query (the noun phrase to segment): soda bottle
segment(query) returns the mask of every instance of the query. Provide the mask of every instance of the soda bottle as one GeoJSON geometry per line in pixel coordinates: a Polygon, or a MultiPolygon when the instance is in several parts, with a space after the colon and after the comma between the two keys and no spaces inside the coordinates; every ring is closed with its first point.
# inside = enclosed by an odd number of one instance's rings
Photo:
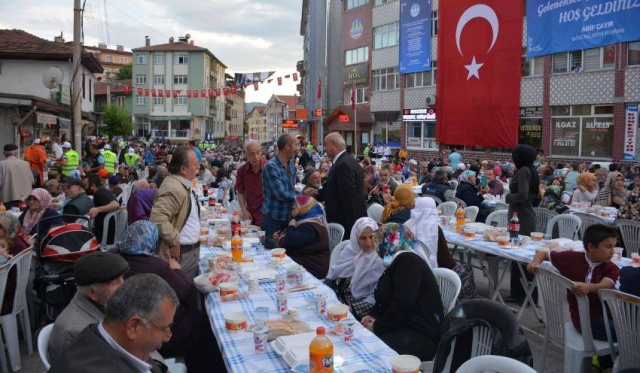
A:
{"type": "Polygon", "coordinates": [[[309,373],[328,373],[334,371],[333,354],[333,345],[329,338],[325,336],[325,327],[317,327],[316,332],[317,336],[312,340],[309,346],[309,373]]]}
{"type": "Polygon", "coordinates": [[[511,240],[517,239],[519,235],[520,225],[519,220],[517,214],[518,213],[514,211],[511,220],[510,218],[509,229],[509,235],[511,240]]]}
{"type": "Polygon", "coordinates": [[[7,211],[6,206],[2,203],[4,202],[0,201],[0,212],[5,212],[7,211]]]}
{"type": "Polygon", "coordinates": [[[234,231],[237,229],[239,234],[240,234],[241,224],[241,219],[237,211],[234,211],[232,216],[230,220],[231,222],[231,230],[234,231]]]}
{"type": "Polygon", "coordinates": [[[463,204],[459,204],[458,208],[455,213],[456,221],[456,227],[455,229],[456,233],[460,233],[461,229],[461,227],[465,224],[466,218],[466,213],[462,205],[463,204]]]}
{"type": "Polygon", "coordinates": [[[213,195],[209,197],[208,205],[211,206],[215,206],[216,202],[215,195],[214,197],[213,195]]]}
{"type": "Polygon", "coordinates": [[[242,262],[243,254],[243,241],[241,237],[239,232],[239,228],[234,230],[234,234],[231,240],[231,247],[232,261],[235,262],[242,262]]]}

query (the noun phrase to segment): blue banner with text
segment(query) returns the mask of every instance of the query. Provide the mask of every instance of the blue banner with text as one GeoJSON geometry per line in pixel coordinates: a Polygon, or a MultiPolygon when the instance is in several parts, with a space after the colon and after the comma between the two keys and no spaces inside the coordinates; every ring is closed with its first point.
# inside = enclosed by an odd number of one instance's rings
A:
{"type": "Polygon", "coordinates": [[[400,3],[399,43],[399,73],[403,74],[427,71],[431,70],[431,17],[432,7],[431,0],[401,0],[400,3]]]}

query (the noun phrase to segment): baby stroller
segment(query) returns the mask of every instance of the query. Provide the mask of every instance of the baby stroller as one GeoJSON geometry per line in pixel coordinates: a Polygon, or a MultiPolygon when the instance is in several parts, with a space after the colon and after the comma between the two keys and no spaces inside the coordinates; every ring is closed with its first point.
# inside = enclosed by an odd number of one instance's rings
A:
{"type": "Polygon", "coordinates": [[[48,232],[38,232],[36,239],[36,270],[34,283],[37,295],[40,301],[40,321],[46,324],[53,322],[62,311],[70,302],[76,291],[73,269],[74,262],[80,258],[99,249],[99,244],[93,232],[88,229],[89,218],[85,216],[66,215],[42,219],[41,222],[46,219],[57,219],[61,220],[76,219],[74,223],[66,223],[50,228],[48,232]]]}

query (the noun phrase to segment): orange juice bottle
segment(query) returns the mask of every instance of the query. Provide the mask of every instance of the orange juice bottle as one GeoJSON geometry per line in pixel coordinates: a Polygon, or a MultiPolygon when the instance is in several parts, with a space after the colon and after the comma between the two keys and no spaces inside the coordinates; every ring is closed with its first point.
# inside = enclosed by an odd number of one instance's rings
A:
{"type": "Polygon", "coordinates": [[[4,202],[0,201],[0,212],[5,212],[7,211],[6,206],[2,203],[4,202]]]}
{"type": "Polygon", "coordinates": [[[232,261],[235,262],[242,262],[243,254],[243,241],[241,237],[239,232],[239,228],[234,230],[234,234],[231,240],[231,247],[232,261]]]}
{"type": "Polygon", "coordinates": [[[466,218],[466,214],[462,204],[459,204],[458,208],[455,213],[456,221],[456,227],[455,229],[456,233],[460,233],[461,229],[461,228],[465,223],[466,218]]]}
{"type": "Polygon", "coordinates": [[[334,371],[333,354],[333,345],[329,338],[325,336],[325,327],[318,327],[316,330],[317,335],[311,342],[309,348],[310,359],[309,360],[309,373],[328,373],[334,371]]]}

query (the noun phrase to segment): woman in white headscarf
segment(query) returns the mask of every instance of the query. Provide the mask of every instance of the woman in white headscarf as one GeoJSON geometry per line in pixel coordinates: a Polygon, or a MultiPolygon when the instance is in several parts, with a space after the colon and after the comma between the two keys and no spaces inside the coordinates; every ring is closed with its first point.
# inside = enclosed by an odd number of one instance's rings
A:
{"type": "Polygon", "coordinates": [[[416,199],[415,206],[411,211],[409,220],[406,221],[404,225],[413,232],[417,240],[421,242],[428,251],[425,259],[432,269],[438,267],[437,255],[438,253],[438,215],[435,202],[431,197],[421,197],[416,199]]]}
{"type": "Polygon", "coordinates": [[[374,292],[377,283],[384,270],[381,258],[376,254],[376,233],[378,229],[378,223],[369,217],[357,219],[351,231],[349,244],[341,252],[338,262],[330,267],[325,281],[335,292],[341,302],[350,306],[352,312],[358,320],[369,314],[375,303],[374,292]]]}

